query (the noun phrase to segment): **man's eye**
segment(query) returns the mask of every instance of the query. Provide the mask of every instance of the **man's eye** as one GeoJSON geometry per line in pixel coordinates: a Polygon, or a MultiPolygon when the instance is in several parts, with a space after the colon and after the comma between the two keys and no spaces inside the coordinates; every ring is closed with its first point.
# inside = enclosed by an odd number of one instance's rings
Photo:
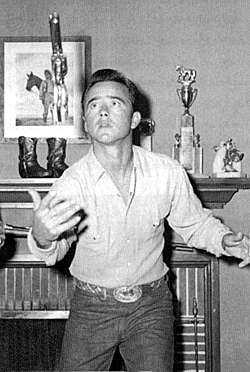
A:
{"type": "Polygon", "coordinates": [[[92,103],[90,107],[92,109],[96,108],[97,107],[97,103],[92,103]]]}
{"type": "Polygon", "coordinates": [[[115,106],[119,106],[120,103],[117,101],[112,101],[112,106],[117,107],[115,106]]]}

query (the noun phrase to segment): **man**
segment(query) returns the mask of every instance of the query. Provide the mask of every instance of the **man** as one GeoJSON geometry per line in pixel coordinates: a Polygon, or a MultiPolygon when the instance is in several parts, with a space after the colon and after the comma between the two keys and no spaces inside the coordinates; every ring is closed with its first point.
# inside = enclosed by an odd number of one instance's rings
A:
{"type": "Polygon", "coordinates": [[[48,116],[50,110],[52,118],[52,120],[51,124],[53,124],[53,114],[54,94],[54,83],[52,79],[52,74],[47,68],[44,72],[45,78],[42,82],[39,89],[39,97],[42,102],[44,106],[43,121],[46,125],[48,116]]]}
{"type": "Polygon", "coordinates": [[[166,281],[167,267],[162,258],[164,225],[165,217],[173,229],[182,236],[187,244],[206,250],[216,255],[231,255],[242,259],[241,268],[249,263],[250,239],[241,233],[235,234],[213,216],[209,210],[203,208],[193,191],[185,171],[179,163],[164,155],[154,153],[132,145],[132,131],[139,124],[141,117],[136,109],[137,91],[135,85],[120,73],[107,68],[93,74],[83,100],[86,129],[92,140],[92,145],[87,155],[68,169],[54,184],[42,201],[36,191],[30,191],[34,204],[34,218],[28,241],[30,251],[50,265],[63,258],[74,240],[77,244],[75,255],[70,268],[71,273],[76,279],[76,288],[71,306],[70,316],[66,326],[59,370],[72,371],[108,371],[117,345],[125,362],[127,371],[173,371],[173,328],[172,297],[166,281]]]}

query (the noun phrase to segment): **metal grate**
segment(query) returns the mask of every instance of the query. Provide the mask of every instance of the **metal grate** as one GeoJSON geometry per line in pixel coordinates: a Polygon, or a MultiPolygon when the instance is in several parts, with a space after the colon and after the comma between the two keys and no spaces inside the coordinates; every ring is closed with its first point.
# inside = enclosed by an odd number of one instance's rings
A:
{"type": "Polygon", "coordinates": [[[201,372],[205,371],[206,354],[205,333],[205,267],[178,267],[173,270],[173,274],[174,278],[173,283],[173,292],[175,295],[174,303],[175,321],[175,371],[188,371],[201,372]]]}
{"type": "MultiPolygon", "coordinates": [[[[24,266],[25,264],[21,267],[6,267],[0,270],[0,316],[3,317],[11,316],[15,317],[19,315],[25,317],[29,316],[39,317],[39,312],[49,312],[47,315],[51,314],[52,317],[68,317],[67,316],[70,306],[70,301],[74,287],[74,280],[67,273],[63,273],[53,268],[49,268],[44,266],[24,266]]],[[[41,314],[42,316],[46,314],[41,314]]]]}

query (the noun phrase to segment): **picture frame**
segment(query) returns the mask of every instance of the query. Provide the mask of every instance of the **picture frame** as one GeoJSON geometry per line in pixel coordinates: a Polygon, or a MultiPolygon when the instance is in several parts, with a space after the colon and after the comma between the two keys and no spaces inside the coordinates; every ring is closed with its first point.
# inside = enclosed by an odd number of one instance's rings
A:
{"type": "Polygon", "coordinates": [[[63,54],[67,59],[68,70],[64,80],[68,94],[68,116],[64,123],[54,124],[50,112],[45,123],[43,119],[44,108],[39,93],[38,83],[32,87],[30,91],[26,89],[28,80],[31,75],[38,77],[40,82],[45,79],[45,70],[52,71],[52,46],[50,38],[46,37],[0,37],[0,142],[17,142],[18,137],[22,136],[40,138],[56,137],[65,138],[70,142],[78,142],[89,143],[90,140],[84,128],[82,107],[81,102],[83,93],[91,74],[91,36],[75,36],[73,37],[62,37],[62,44],[63,54]]]}

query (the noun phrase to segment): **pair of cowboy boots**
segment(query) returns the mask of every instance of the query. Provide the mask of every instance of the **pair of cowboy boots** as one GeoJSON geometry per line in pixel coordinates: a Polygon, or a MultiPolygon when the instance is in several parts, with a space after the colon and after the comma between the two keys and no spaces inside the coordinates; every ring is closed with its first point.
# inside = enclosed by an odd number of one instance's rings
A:
{"type": "Polygon", "coordinates": [[[68,167],[69,166],[65,163],[66,151],[66,139],[60,138],[48,138],[46,139],[48,146],[47,169],[43,168],[38,162],[37,159],[36,148],[38,139],[21,136],[18,138],[19,150],[19,173],[22,178],[59,178],[68,167]]]}

